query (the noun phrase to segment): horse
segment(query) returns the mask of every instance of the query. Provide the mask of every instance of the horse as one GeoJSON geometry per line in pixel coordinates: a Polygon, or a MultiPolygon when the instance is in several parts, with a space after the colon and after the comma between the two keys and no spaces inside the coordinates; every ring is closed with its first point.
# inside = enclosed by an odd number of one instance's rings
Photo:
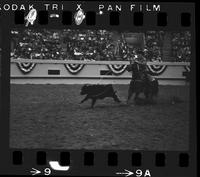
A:
{"type": "Polygon", "coordinates": [[[134,100],[137,101],[139,97],[140,93],[144,93],[145,97],[147,101],[153,101],[153,97],[158,95],[159,90],[159,86],[158,81],[157,79],[151,76],[146,72],[148,71],[143,72],[139,70],[140,67],[130,66],[129,64],[128,69],[128,71],[131,71],[135,74],[132,75],[132,79],[130,83],[128,92],[127,105],[133,94],[134,92],[135,94],[134,100]],[[134,68],[134,72],[133,70],[134,68]]]}

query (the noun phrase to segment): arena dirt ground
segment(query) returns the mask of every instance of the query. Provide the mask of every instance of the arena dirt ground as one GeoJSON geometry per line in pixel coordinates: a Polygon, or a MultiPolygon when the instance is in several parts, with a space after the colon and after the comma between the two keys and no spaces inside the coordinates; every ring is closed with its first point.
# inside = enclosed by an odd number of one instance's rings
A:
{"type": "Polygon", "coordinates": [[[82,85],[34,85],[28,84],[26,85],[11,85],[11,96],[10,101],[11,105],[10,116],[10,147],[15,148],[37,148],[60,149],[107,149],[152,150],[188,150],[189,142],[189,86],[160,86],[160,91],[156,105],[135,105],[132,98],[130,105],[126,105],[125,102],[127,95],[128,85],[113,85],[123,103],[117,104],[110,98],[98,101],[94,109],[90,109],[90,100],[80,105],[79,103],[83,97],[79,94],[82,85]],[[183,101],[172,105],[172,97],[175,96],[183,101]]]}

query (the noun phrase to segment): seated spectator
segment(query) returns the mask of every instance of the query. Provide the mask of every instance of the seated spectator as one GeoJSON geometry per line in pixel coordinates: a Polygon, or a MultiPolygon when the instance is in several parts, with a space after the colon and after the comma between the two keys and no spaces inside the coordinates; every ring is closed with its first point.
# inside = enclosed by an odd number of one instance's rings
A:
{"type": "MultiPolygon", "coordinates": [[[[117,41],[112,37],[113,33],[111,31],[103,30],[64,30],[57,32],[50,30],[42,30],[38,31],[30,29],[16,32],[13,33],[13,40],[16,44],[13,53],[13,57],[17,58],[19,57],[24,58],[49,59],[55,59],[62,60],[70,58],[70,59],[81,60],[85,59],[94,60],[128,60],[128,55],[136,55],[137,47],[128,45],[122,34],[120,38],[118,35],[117,41]]],[[[174,61],[190,61],[191,53],[191,49],[190,44],[191,36],[190,32],[178,32],[174,33],[170,33],[172,34],[171,46],[172,44],[172,56],[174,57],[174,61]]],[[[145,56],[148,61],[157,61],[162,59],[162,44],[163,46],[165,32],[161,31],[147,31],[145,34],[145,56]]],[[[116,34],[120,35],[120,33],[116,33],[116,34]]]]}

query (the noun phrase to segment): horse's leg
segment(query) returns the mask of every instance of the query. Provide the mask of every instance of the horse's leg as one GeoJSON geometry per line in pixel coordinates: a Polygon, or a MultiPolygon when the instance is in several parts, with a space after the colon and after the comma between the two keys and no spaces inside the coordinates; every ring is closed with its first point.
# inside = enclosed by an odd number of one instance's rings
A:
{"type": "Polygon", "coordinates": [[[157,91],[158,87],[157,89],[158,86],[154,83],[154,80],[151,84],[150,91],[150,99],[151,103],[155,103],[154,96],[157,97],[158,89],[157,91]]]}
{"type": "Polygon", "coordinates": [[[113,95],[113,97],[114,101],[120,103],[121,102],[115,92],[113,95]]]}
{"type": "Polygon", "coordinates": [[[134,92],[132,91],[131,90],[128,94],[127,103],[128,104],[130,99],[131,99],[132,96],[134,92]]]}
{"type": "Polygon", "coordinates": [[[134,90],[132,84],[134,83],[130,83],[129,89],[128,92],[127,105],[129,102],[129,101],[131,98],[134,92],[134,90]]]}
{"type": "Polygon", "coordinates": [[[146,99],[148,100],[149,96],[149,95],[146,90],[144,93],[146,99]]]}
{"type": "Polygon", "coordinates": [[[91,108],[93,108],[96,102],[96,99],[93,98],[92,101],[91,108]]]}
{"type": "Polygon", "coordinates": [[[139,96],[140,92],[136,92],[134,99],[135,100],[137,100],[139,96]]]}
{"type": "Polygon", "coordinates": [[[145,90],[143,90],[145,97],[145,101],[148,103],[151,97],[151,94],[152,92],[150,84],[151,84],[149,80],[146,79],[144,82],[144,88],[143,89],[145,90]]]}
{"type": "Polygon", "coordinates": [[[148,102],[148,103],[152,103],[153,101],[153,93],[154,95],[153,91],[154,93],[153,88],[152,84],[153,84],[151,81],[148,86],[147,84],[147,92],[146,90],[147,94],[147,97],[146,98],[148,102]]]}

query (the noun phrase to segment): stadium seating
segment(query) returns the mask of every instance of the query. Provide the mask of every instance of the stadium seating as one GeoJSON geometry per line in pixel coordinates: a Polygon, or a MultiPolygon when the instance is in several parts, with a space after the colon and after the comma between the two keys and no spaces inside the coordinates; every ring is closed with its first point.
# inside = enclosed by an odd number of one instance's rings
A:
{"type": "MultiPolygon", "coordinates": [[[[117,32],[113,38],[113,32],[105,30],[39,30],[39,31],[28,29],[21,31],[12,31],[12,41],[13,45],[12,50],[12,54],[13,58],[23,58],[46,59],[63,60],[67,59],[80,60],[128,60],[131,55],[137,54],[137,48],[128,44],[124,38],[122,33],[117,32]]],[[[145,55],[148,61],[169,61],[169,57],[171,61],[190,61],[191,53],[191,49],[190,45],[191,35],[189,32],[172,32],[168,35],[168,41],[165,34],[168,32],[161,31],[148,31],[144,34],[145,38],[145,55]],[[168,54],[166,57],[166,52],[168,54]]]]}

